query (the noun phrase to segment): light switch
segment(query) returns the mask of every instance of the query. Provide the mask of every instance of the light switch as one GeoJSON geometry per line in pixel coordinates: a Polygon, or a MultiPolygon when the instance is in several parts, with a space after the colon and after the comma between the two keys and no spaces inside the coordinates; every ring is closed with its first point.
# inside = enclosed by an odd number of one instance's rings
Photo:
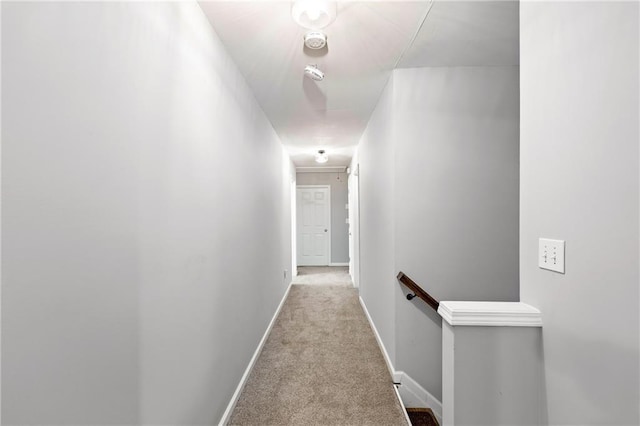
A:
{"type": "Polygon", "coordinates": [[[559,240],[547,239],[539,238],[539,252],[538,259],[539,267],[545,269],[565,274],[565,240],[559,240]]]}

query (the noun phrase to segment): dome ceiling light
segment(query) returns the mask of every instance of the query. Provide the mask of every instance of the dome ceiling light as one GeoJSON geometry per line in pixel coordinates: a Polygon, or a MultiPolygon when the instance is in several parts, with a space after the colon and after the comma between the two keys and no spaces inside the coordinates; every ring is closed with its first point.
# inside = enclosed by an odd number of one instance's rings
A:
{"type": "Polygon", "coordinates": [[[304,39],[304,43],[308,48],[316,50],[321,49],[325,47],[327,43],[327,37],[323,32],[319,31],[312,31],[305,34],[304,39]]]}
{"type": "Polygon", "coordinates": [[[313,30],[319,30],[332,23],[336,16],[336,2],[324,0],[294,0],[291,11],[293,19],[302,27],[313,30]]]}
{"type": "Polygon", "coordinates": [[[328,160],[328,156],[325,150],[319,150],[315,155],[315,161],[318,163],[326,163],[328,160]]]}
{"type": "Polygon", "coordinates": [[[318,69],[317,65],[307,65],[304,70],[305,75],[312,79],[316,81],[322,81],[324,78],[324,72],[323,72],[319,69],[318,69]]]}

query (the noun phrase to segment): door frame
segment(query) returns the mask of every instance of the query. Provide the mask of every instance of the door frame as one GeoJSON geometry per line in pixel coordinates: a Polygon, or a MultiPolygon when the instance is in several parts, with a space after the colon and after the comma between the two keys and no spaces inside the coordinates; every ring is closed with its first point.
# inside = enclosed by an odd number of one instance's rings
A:
{"type": "MultiPolygon", "coordinates": [[[[327,189],[328,193],[327,201],[329,214],[327,215],[328,221],[328,227],[327,225],[328,233],[328,242],[326,250],[327,258],[327,265],[325,266],[330,266],[332,262],[331,254],[332,236],[332,222],[331,218],[332,214],[331,203],[331,185],[296,185],[296,221],[298,225],[299,221],[297,220],[299,207],[298,201],[300,201],[300,197],[298,197],[298,189],[327,189]]],[[[299,226],[296,226],[296,244],[298,241],[299,226]]],[[[296,253],[298,263],[300,258],[296,253]]],[[[301,244],[297,244],[297,248],[298,250],[301,244]]]]}
{"type": "Polygon", "coordinates": [[[359,170],[359,164],[352,164],[348,179],[349,226],[349,256],[350,254],[349,271],[354,287],[359,288],[360,282],[360,230],[359,225],[360,205],[359,170]]]}

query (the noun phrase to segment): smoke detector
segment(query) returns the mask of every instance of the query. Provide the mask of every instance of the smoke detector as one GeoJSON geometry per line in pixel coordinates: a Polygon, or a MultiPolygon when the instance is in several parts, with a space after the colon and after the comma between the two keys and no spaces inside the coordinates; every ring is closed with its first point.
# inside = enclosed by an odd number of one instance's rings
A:
{"type": "Polygon", "coordinates": [[[314,80],[318,81],[322,81],[324,78],[324,73],[319,69],[318,69],[317,65],[307,65],[304,70],[305,74],[305,75],[314,80]]]}
{"type": "Polygon", "coordinates": [[[312,31],[305,34],[304,39],[304,43],[308,48],[316,50],[325,47],[327,42],[327,38],[325,34],[319,31],[312,31]]]}

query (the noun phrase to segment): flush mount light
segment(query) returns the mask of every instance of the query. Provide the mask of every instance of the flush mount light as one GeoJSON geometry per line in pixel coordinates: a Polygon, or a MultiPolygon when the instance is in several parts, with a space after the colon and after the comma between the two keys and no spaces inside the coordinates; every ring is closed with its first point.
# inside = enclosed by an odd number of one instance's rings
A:
{"type": "Polygon", "coordinates": [[[307,65],[304,70],[305,74],[305,75],[314,80],[318,81],[322,81],[324,78],[324,73],[315,65],[307,65]]]}
{"type": "Polygon", "coordinates": [[[334,1],[320,0],[294,0],[292,7],[292,17],[302,27],[314,30],[318,30],[324,28],[334,20],[336,15],[336,4],[334,1]]]}
{"type": "Polygon", "coordinates": [[[304,43],[308,48],[316,50],[321,49],[325,46],[327,42],[327,38],[325,34],[319,31],[312,31],[305,34],[304,39],[304,43]]]}
{"type": "Polygon", "coordinates": [[[315,161],[318,163],[326,163],[328,160],[328,156],[325,150],[319,150],[315,155],[315,161]]]}

